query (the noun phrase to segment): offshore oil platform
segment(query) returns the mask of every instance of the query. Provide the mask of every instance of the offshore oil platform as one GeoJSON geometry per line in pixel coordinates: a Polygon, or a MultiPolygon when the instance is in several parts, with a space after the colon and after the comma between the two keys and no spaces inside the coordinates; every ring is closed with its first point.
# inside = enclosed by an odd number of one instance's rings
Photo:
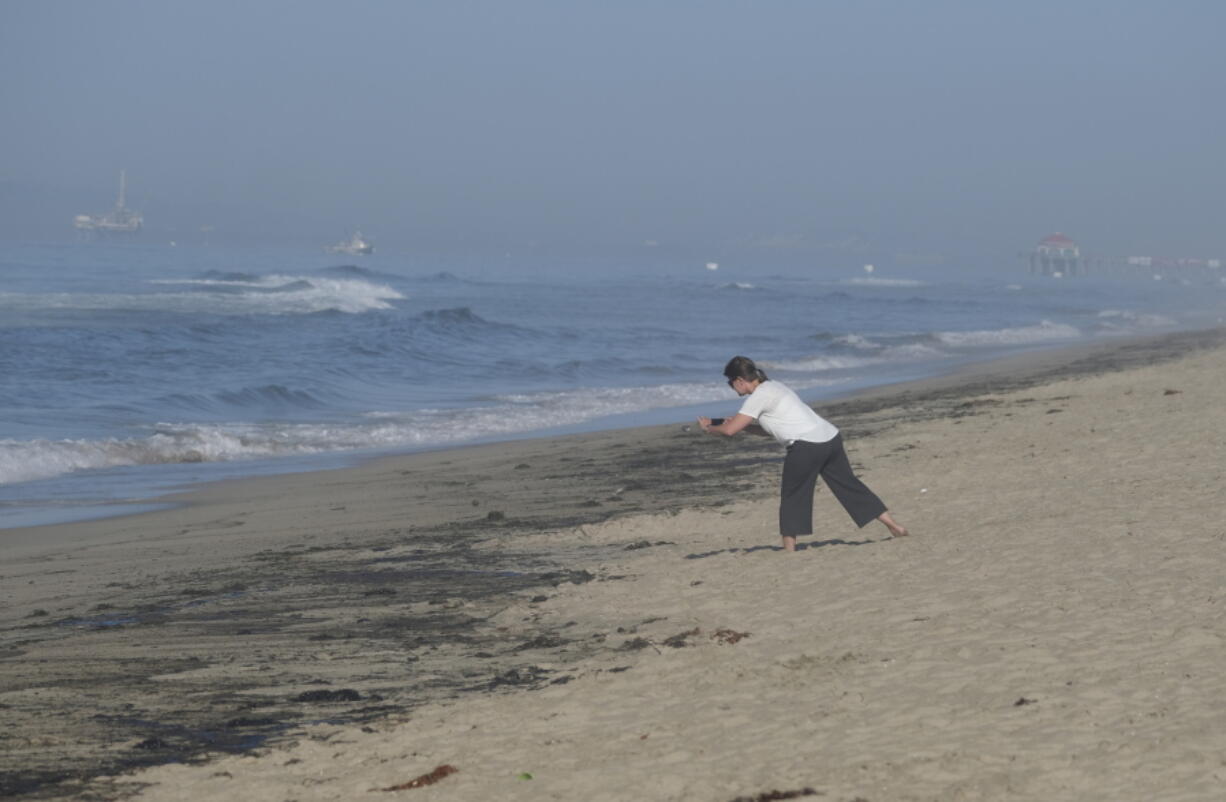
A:
{"type": "Polygon", "coordinates": [[[94,215],[88,214],[77,215],[73,222],[74,227],[83,234],[93,236],[132,235],[140,231],[143,225],[143,217],[139,212],[126,208],[126,171],[121,169],[120,173],[118,197],[115,207],[109,212],[94,215]]]}

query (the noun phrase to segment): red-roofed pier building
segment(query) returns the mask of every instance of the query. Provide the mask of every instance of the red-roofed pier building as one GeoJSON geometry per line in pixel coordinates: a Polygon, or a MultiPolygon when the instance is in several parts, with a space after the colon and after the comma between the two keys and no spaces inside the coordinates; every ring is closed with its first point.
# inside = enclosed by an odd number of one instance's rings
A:
{"type": "Polygon", "coordinates": [[[1030,254],[1030,269],[1032,273],[1054,276],[1071,276],[1083,272],[1086,266],[1077,243],[1063,233],[1054,233],[1041,240],[1030,254]]]}

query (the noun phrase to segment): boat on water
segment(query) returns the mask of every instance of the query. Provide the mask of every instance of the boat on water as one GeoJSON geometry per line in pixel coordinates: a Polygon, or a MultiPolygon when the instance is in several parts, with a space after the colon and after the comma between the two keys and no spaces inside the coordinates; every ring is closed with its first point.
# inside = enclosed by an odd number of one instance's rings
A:
{"type": "Polygon", "coordinates": [[[121,169],[120,174],[118,199],[115,206],[110,212],[99,214],[79,214],[74,219],[74,227],[83,233],[99,236],[135,234],[143,227],[143,216],[139,212],[126,208],[126,171],[121,169]]]}
{"type": "Polygon", "coordinates": [[[326,247],[327,251],[333,253],[358,254],[370,254],[374,252],[374,246],[364,239],[360,231],[356,231],[348,240],[326,247]]]}

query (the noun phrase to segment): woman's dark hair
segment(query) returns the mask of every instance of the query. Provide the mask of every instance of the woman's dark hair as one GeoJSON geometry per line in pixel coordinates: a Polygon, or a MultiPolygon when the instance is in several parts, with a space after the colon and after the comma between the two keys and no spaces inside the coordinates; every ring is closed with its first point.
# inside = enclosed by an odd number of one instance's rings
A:
{"type": "Polygon", "coordinates": [[[734,356],[726,365],[723,372],[729,382],[733,381],[738,378],[751,382],[755,381],[764,382],[768,380],[767,376],[750,358],[743,356],[734,356]]]}

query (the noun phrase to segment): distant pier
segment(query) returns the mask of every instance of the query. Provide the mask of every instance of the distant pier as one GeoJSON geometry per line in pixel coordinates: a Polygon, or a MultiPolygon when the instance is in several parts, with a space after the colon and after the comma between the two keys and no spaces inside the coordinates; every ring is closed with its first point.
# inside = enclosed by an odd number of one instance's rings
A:
{"type": "Polygon", "coordinates": [[[1062,233],[1056,233],[1041,239],[1031,251],[1020,254],[1027,264],[1031,274],[1059,278],[1093,274],[1155,279],[1222,280],[1226,275],[1222,270],[1223,260],[1219,258],[1188,258],[1141,256],[1117,256],[1084,253],[1076,242],[1062,233]]]}

